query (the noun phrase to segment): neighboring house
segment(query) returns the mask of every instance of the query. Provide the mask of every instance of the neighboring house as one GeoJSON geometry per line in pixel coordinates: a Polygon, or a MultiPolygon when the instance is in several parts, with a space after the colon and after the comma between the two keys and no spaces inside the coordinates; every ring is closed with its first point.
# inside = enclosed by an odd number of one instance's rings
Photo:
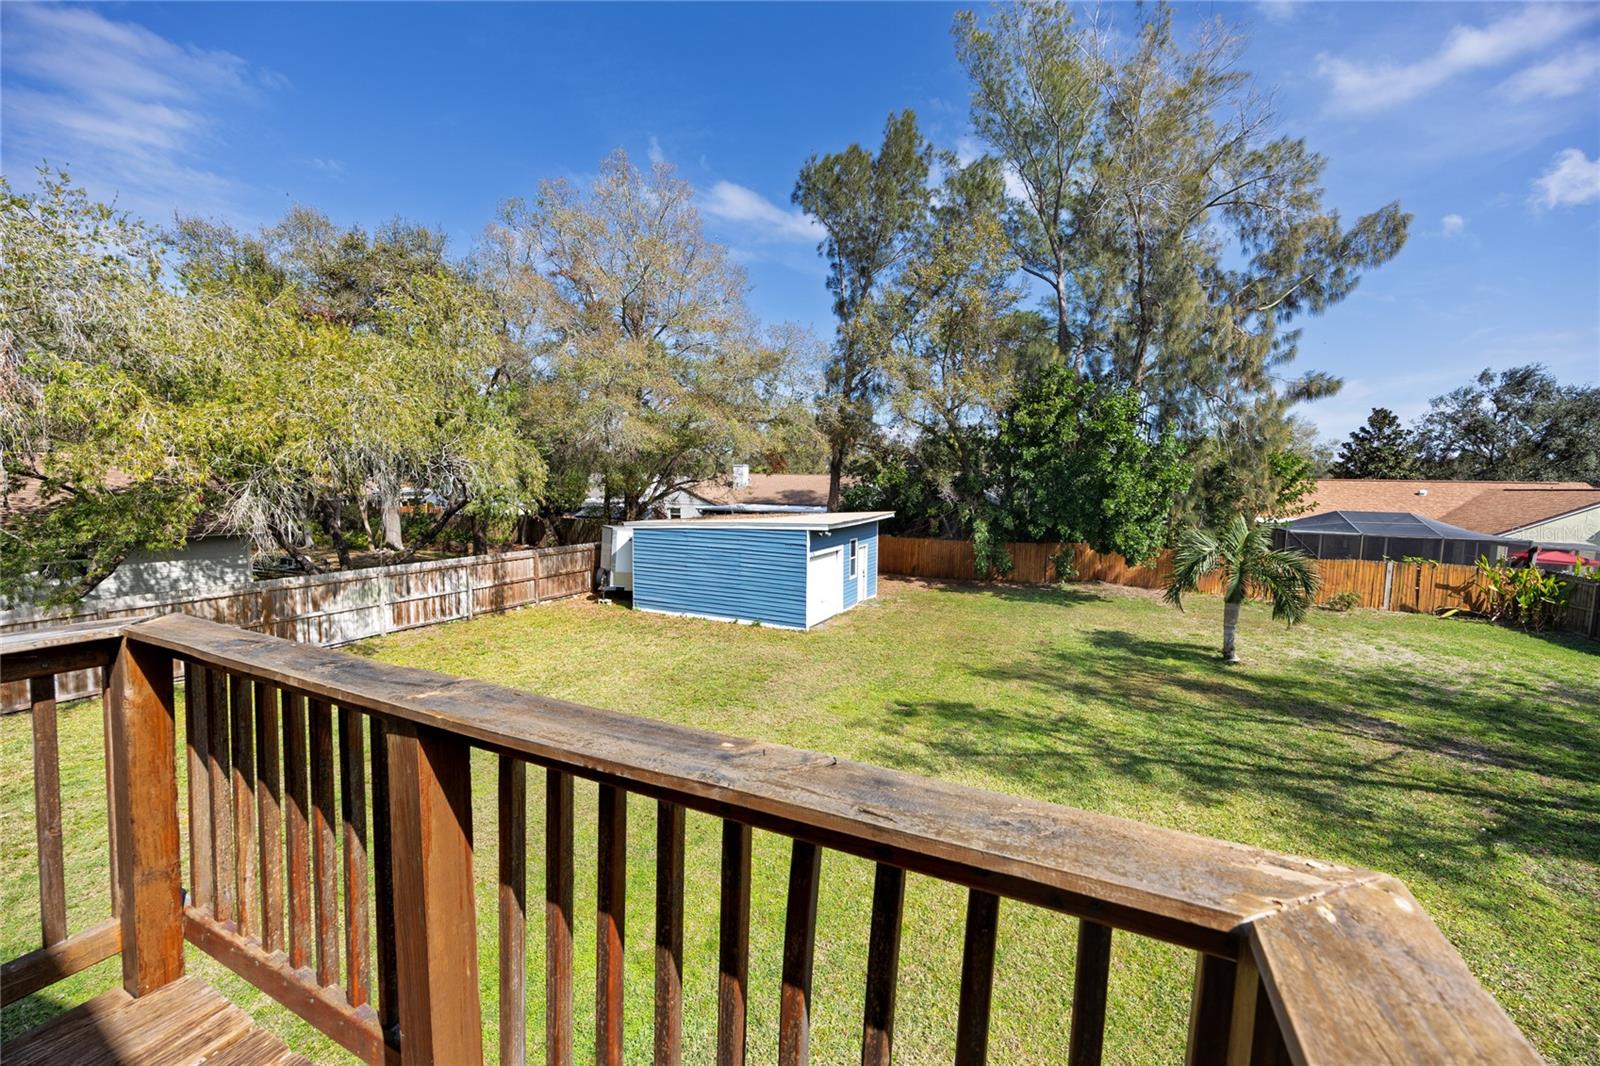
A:
{"type": "Polygon", "coordinates": [[[838,513],[704,517],[686,520],[657,520],[625,523],[631,540],[632,601],[636,610],[746,622],[805,630],[877,594],[878,523],[892,516],[892,512],[838,513]]]}
{"type": "Polygon", "coordinates": [[[730,477],[705,480],[673,493],[662,501],[662,508],[667,518],[691,518],[701,515],[755,513],[814,513],[826,511],[830,477],[825,474],[751,474],[746,465],[734,465],[730,477]]]}
{"type": "MultiPolygon", "coordinates": [[[[180,548],[131,552],[116,569],[85,597],[83,603],[95,606],[132,598],[168,601],[196,592],[249,583],[252,579],[252,542],[248,536],[212,532],[204,515],[191,530],[187,542],[180,548]]],[[[41,500],[36,482],[15,478],[5,494],[3,510],[7,516],[35,510],[48,505],[41,500]]],[[[110,481],[117,488],[115,474],[110,481]]]]}
{"type": "Polygon", "coordinates": [[[1600,546],[1600,488],[1583,483],[1337,479],[1320,480],[1304,514],[1314,515],[1337,511],[1389,512],[1407,513],[1470,530],[1546,544],[1600,546]]]}

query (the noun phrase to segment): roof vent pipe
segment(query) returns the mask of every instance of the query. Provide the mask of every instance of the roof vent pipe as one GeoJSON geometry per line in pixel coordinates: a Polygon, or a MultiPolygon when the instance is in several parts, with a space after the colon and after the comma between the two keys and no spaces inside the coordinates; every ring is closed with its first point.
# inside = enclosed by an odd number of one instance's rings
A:
{"type": "Polygon", "coordinates": [[[1428,489],[1422,489],[1416,490],[1415,495],[1420,496],[1428,496],[1428,489]]]}

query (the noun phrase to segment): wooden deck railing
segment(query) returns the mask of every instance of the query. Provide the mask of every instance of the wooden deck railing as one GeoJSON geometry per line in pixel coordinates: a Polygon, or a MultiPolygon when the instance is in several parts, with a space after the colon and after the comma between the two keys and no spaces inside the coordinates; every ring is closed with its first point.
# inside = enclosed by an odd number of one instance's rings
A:
{"type": "MultiPolygon", "coordinates": [[[[599,796],[595,1061],[621,1063],[628,792],[656,800],[655,1063],[679,1063],[683,986],[684,810],[722,817],[717,1063],[744,1063],[753,829],[792,838],[779,1001],[779,1063],[807,1062],[821,852],[828,848],[876,861],[862,1023],[864,1065],[890,1062],[902,910],[907,871],[968,889],[954,1062],[985,1062],[996,937],[1005,899],[1078,919],[1069,1064],[1100,1062],[1112,938],[1150,936],[1196,952],[1187,1063],[1538,1062],[1536,1054],[1400,882],[1378,873],[1303,859],[700,730],[562,703],[484,683],[392,666],[177,615],[129,625],[120,636],[30,634],[35,644],[6,655],[4,678],[36,677],[116,650],[109,706],[120,926],[62,939],[52,878],[41,877],[46,947],[6,966],[8,1000],[122,948],[125,988],[138,995],[181,974],[184,937],[369,1063],[481,1063],[483,1056],[473,862],[492,861],[498,876],[499,1062],[524,1062],[527,765],[545,770],[546,1047],[550,1063],[570,1064],[573,1054],[573,819],[575,779],[596,783],[599,796]],[[475,855],[469,753],[476,746],[498,756],[498,856],[475,855]],[[172,671],[184,665],[189,837],[187,902],[181,889],[172,671]]],[[[60,876],[41,803],[41,866],[60,876]]],[[[36,762],[48,786],[52,763],[36,762]]]]}

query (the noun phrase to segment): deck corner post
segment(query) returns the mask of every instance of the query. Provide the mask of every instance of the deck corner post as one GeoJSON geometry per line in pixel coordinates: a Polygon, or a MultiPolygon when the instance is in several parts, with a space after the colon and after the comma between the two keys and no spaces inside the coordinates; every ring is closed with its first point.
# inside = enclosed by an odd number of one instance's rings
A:
{"type": "Polygon", "coordinates": [[[473,852],[469,745],[463,738],[429,727],[393,720],[385,722],[393,863],[394,927],[402,1062],[407,1066],[481,1066],[483,1055],[472,856],[473,852]]]}
{"type": "Polygon", "coordinates": [[[124,637],[114,662],[107,691],[114,734],[110,772],[115,800],[116,875],[120,882],[123,986],[131,996],[142,996],[181,977],[184,972],[183,904],[180,862],[173,659],[172,653],[124,637]]]}

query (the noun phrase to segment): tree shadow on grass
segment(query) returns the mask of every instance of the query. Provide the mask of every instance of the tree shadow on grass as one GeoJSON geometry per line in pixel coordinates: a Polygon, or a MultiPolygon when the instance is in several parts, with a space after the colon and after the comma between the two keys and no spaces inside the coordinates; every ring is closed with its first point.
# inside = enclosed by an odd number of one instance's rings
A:
{"type": "Polygon", "coordinates": [[[1153,640],[1114,630],[1089,633],[1090,650],[1049,648],[978,672],[998,687],[995,699],[896,699],[873,716],[882,736],[869,755],[905,769],[941,776],[976,767],[1007,789],[1052,799],[1101,781],[1125,796],[1129,782],[1203,806],[1269,795],[1272,813],[1262,815],[1287,826],[1333,827],[1347,856],[1382,856],[1404,851],[1411,866],[1465,884],[1498,844],[1545,856],[1600,863],[1600,811],[1595,786],[1600,780],[1600,734],[1582,703],[1560,708],[1507,683],[1488,683],[1465,693],[1421,686],[1417,675],[1380,667],[1340,666],[1338,677],[1223,667],[1209,651],[1183,641],[1153,640]]]}

